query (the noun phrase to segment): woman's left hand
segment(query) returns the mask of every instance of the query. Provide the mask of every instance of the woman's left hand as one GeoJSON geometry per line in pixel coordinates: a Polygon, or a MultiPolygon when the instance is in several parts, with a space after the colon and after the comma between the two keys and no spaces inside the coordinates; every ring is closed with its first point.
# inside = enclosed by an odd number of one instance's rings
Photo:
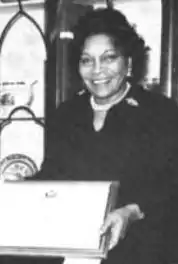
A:
{"type": "Polygon", "coordinates": [[[101,235],[106,235],[109,231],[110,233],[109,250],[113,249],[116,246],[120,239],[123,239],[125,235],[129,225],[131,223],[134,221],[139,220],[144,218],[144,214],[145,213],[141,212],[140,207],[136,204],[130,204],[128,205],[120,208],[113,211],[114,212],[109,213],[102,227],[101,228],[101,235]]]}

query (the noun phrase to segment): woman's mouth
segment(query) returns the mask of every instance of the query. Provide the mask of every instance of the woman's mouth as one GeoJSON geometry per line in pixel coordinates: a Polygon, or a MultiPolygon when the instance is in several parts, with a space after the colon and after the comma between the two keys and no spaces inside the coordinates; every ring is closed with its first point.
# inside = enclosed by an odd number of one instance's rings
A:
{"type": "Polygon", "coordinates": [[[106,79],[108,80],[104,79],[100,79],[102,80],[95,80],[91,81],[94,82],[92,83],[96,85],[101,84],[106,84],[110,82],[110,80],[106,79]]]}

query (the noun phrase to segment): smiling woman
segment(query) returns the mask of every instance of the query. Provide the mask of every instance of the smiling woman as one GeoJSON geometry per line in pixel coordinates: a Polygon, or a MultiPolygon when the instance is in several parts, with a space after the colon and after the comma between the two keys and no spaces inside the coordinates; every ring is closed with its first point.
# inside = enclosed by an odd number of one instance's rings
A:
{"type": "Polygon", "coordinates": [[[108,264],[149,264],[178,263],[178,254],[177,250],[178,238],[178,216],[177,212],[178,192],[178,169],[177,165],[178,161],[178,113],[177,106],[170,100],[161,95],[154,94],[145,90],[141,85],[145,74],[147,54],[148,49],[143,40],[121,12],[109,8],[90,11],[80,18],[73,30],[75,36],[70,45],[70,65],[73,73],[78,79],[78,86],[82,85],[81,92],[76,94],[72,99],[60,104],[55,116],[51,122],[49,129],[48,151],[44,162],[41,171],[35,176],[37,180],[50,179],[56,180],[107,181],[119,181],[120,186],[116,209],[108,215],[101,230],[101,236],[110,231],[109,252],[108,257],[103,263],[108,264]],[[133,218],[136,213],[137,218],[133,218]]]}

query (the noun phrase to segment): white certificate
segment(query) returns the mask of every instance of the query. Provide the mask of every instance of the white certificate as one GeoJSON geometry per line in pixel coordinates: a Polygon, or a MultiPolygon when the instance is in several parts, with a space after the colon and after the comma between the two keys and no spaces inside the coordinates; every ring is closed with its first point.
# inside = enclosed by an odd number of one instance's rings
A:
{"type": "Polygon", "coordinates": [[[31,181],[29,182],[19,182],[9,183],[5,182],[0,184],[0,210],[1,214],[0,221],[0,254],[19,255],[54,256],[92,258],[104,258],[107,254],[107,236],[100,238],[100,228],[106,216],[115,206],[118,190],[118,182],[82,182],[78,181],[74,182],[68,181],[31,181]]]}

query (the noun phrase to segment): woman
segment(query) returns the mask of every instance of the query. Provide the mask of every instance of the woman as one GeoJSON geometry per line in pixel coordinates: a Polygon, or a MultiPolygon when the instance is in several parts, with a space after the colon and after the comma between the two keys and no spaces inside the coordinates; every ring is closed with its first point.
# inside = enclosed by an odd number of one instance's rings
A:
{"type": "Polygon", "coordinates": [[[51,124],[49,145],[46,158],[41,171],[35,178],[40,179],[99,180],[118,180],[120,184],[119,197],[116,210],[109,215],[100,232],[104,233],[111,229],[110,251],[106,263],[133,264],[151,264],[178,263],[178,257],[176,247],[178,238],[177,223],[178,167],[178,119],[177,108],[172,101],[160,95],[153,94],[144,90],[141,86],[146,68],[147,51],[143,39],[139,37],[135,30],[119,11],[107,9],[91,11],[81,18],[73,30],[75,37],[71,44],[70,51],[70,63],[74,75],[83,82],[81,91],[70,100],[60,105],[56,112],[56,116],[51,124]]]}

